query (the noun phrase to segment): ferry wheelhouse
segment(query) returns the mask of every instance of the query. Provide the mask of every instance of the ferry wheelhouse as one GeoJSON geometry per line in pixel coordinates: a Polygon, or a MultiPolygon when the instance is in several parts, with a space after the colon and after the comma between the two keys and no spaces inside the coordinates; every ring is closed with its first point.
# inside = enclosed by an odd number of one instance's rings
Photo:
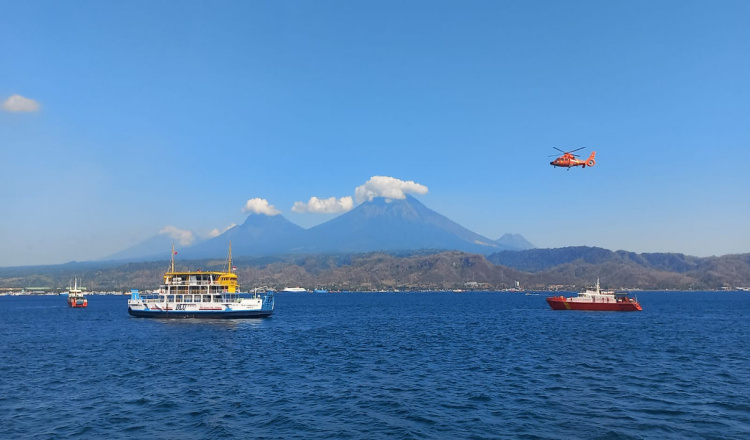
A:
{"type": "Polygon", "coordinates": [[[172,318],[259,318],[271,316],[274,308],[274,299],[273,292],[259,293],[241,293],[236,274],[232,265],[231,246],[230,242],[226,271],[176,271],[174,263],[175,250],[173,245],[171,263],[169,269],[164,275],[164,282],[159,289],[150,293],[142,293],[135,289],[131,291],[131,297],[128,301],[128,314],[137,317],[172,318]]]}

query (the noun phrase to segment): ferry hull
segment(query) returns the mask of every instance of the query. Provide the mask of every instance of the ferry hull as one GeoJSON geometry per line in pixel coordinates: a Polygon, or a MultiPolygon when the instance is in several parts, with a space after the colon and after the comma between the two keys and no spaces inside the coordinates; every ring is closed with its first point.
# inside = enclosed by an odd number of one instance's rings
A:
{"type": "Polygon", "coordinates": [[[204,311],[156,310],[135,310],[129,306],[128,313],[132,316],[146,318],[179,319],[197,318],[198,319],[236,319],[259,318],[263,318],[271,316],[274,311],[270,310],[228,311],[204,311]]]}
{"type": "Polygon", "coordinates": [[[635,301],[628,301],[608,303],[606,302],[582,302],[570,301],[563,297],[550,297],[545,299],[553,310],[574,310],[597,311],[619,311],[623,312],[630,311],[643,311],[639,303],[635,301]]]}

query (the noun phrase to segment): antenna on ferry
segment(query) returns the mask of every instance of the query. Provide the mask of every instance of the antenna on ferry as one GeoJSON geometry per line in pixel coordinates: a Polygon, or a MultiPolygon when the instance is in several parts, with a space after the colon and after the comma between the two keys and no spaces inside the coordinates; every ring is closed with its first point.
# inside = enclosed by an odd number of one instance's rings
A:
{"type": "Polygon", "coordinates": [[[172,243],[171,257],[170,272],[174,272],[174,256],[176,253],[174,249],[174,243],[172,243]]]}
{"type": "Polygon", "coordinates": [[[232,273],[232,258],[231,245],[231,241],[229,241],[228,261],[228,266],[227,271],[228,273],[232,273]]]}

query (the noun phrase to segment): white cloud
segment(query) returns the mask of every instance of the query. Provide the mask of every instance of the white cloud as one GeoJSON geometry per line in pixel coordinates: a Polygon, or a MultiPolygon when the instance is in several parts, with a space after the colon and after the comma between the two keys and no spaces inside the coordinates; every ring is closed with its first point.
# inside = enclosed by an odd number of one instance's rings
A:
{"type": "Polygon", "coordinates": [[[321,199],[312,196],[307,203],[297,201],[292,208],[292,211],[302,213],[306,212],[313,213],[321,213],[326,214],[333,213],[346,212],[352,209],[353,205],[353,200],[351,196],[348,196],[337,199],[334,196],[327,199],[321,199]]]}
{"type": "Polygon", "coordinates": [[[371,200],[375,197],[383,197],[389,199],[402,199],[406,198],[406,194],[426,194],[429,189],[425,186],[412,181],[404,181],[396,178],[385,176],[373,176],[366,182],[355,189],[355,198],[358,203],[371,200]]]}
{"type": "Polygon", "coordinates": [[[179,245],[186,246],[192,244],[195,238],[193,233],[188,230],[181,230],[175,227],[170,225],[163,228],[159,231],[159,235],[167,235],[178,242],[179,245]]]}
{"type": "Polygon", "coordinates": [[[219,230],[217,227],[212,230],[207,233],[208,238],[213,238],[218,236],[222,234],[232,228],[236,226],[238,226],[234,223],[233,223],[228,226],[223,229],[224,230],[219,230]]]}
{"type": "Polygon", "coordinates": [[[26,98],[20,95],[15,94],[11,96],[3,102],[2,106],[5,111],[12,112],[33,112],[38,111],[40,107],[39,103],[32,99],[26,98]]]}
{"type": "Polygon", "coordinates": [[[259,198],[254,198],[249,200],[248,200],[242,210],[244,212],[248,212],[251,214],[260,214],[264,215],[273,216],[280,214],[281,212],[272,205],[269,204],[267,200],[259,198]]]}

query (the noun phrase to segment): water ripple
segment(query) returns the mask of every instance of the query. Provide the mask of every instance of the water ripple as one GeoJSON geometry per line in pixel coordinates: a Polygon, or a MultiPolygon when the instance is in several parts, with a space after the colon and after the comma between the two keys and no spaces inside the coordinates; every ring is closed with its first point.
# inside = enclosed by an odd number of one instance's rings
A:
{"type": "Polygon", "coordinates": [[[279,294],[275,317],[263,320],[222,322],[150,320],[129,318],[124,297],[92,297],[87,310],[72,310],[58,297],[0,297],[0,338],[4,352],[0,360],[0,438],[142,438],[385,439],[575,439],[750,438],[750,372],[746,355],[750,350],[750,308],[747,295],[706,293],[646,292],[639,295],[645,311],[635,314],[563,312],[549,311],[543,297],[503,293],[279,294]]]}

